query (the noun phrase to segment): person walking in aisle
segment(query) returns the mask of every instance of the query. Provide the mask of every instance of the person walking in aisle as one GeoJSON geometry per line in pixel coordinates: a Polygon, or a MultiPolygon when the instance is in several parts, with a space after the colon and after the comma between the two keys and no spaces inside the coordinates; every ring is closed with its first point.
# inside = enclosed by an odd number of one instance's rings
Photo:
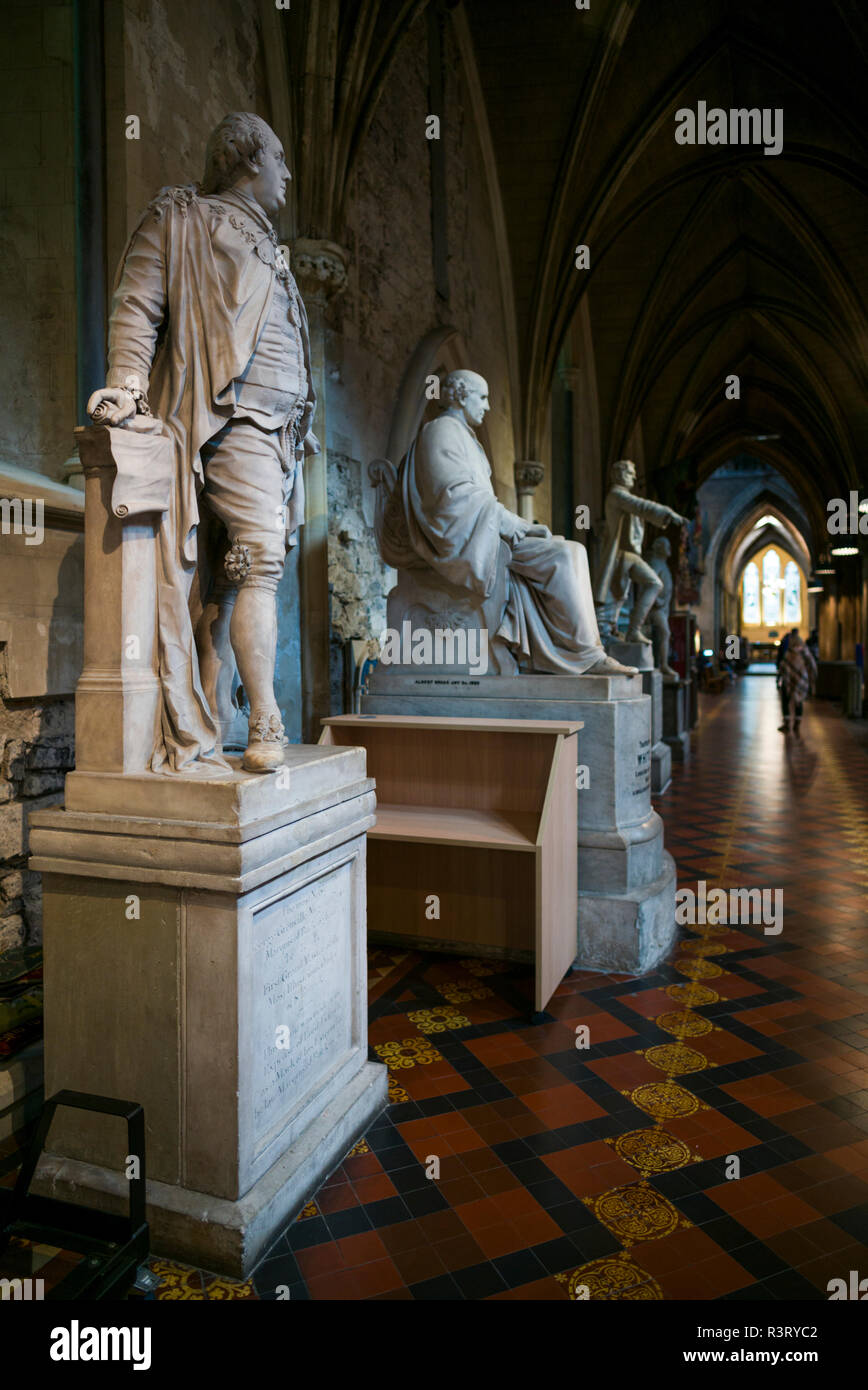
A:
{"type": "Polygon", "coordinates": [[[794,630],[789,636],[786,652],[780,664],[780,681],[783,721],[779,731],[790,733],[791,709],[793,718],[792,731],[796,738],[800,737],[800,727],[804,700],[813,692],[816,683],[817,667],[811,652],[798,632],[794,630]]]}

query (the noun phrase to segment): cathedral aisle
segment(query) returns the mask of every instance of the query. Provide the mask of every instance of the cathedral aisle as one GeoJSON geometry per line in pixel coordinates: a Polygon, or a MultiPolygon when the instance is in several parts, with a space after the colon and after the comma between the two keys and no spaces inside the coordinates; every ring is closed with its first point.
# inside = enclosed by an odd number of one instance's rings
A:
{"type": "Polygon", "coordinates": [[[782,931],[766,934],[762,925],[688,923],[666,965],[644,979],[577,974],[562,983],[542,1025],[527,1026],[528,972],[487,961],[370,950],[370,1038],[372,1054],[389,1065],[391,1106],[284,1234],[247,1284],[155,1258],[156,1299],[571,1299],[583,1284],[593,1300],[826,1300],[830,1281],[868,1270],[868,951],[865,936],[868,758],[857,728],[822,701],[810,704],[800,743],[778,733],[779,707],[772,678],[750,675],[721,696],[704,696],[689,763],[677,767],[670,792],[659,801],[682,889],[757,888],[782,892],[782,931]]]}
{"type": "Polygon", "coordinates": [[[760,888],[783,891],[782,931],[771,936],[760,926],[697,924],[685,928],[669,963],[641,981],[586,975],[567,979],[550,1005],[550,1022],[527,1027],[522,974],[483,962],[371,953],[371,1045],[390,1068],[392,1107],[303,1213],[253,1279],[260,1298],[287,1284],[293,1298],[568,1299],[580,1283],[599,1299],[827,1299],[829,1281],[865,1267],[868,1223],[868,952],[863,929],[868,837],[866,757],[850,726],[826,703],[811,704],[800,743],[778,734],[779,706],[772,678],[750,675],[728,694],[705,697],[691,757],[660,804],[682,887],[760,888]],[[587,1024],[589,1048],[576,1049],[576,1029],[587,1024]],[[733,1155],[740,1161],[740,1179],[727,1179],[733,1155]]]}

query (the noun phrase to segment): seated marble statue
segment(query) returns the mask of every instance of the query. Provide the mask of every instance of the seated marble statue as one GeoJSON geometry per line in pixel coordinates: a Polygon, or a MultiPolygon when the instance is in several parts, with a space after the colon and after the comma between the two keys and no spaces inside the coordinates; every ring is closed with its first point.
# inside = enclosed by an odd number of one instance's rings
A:
{"type": "MultiPolygon", "coordinates": [[[[494,674],[512,674],[520,667],[527,672],[569,675],[634,675],[637,671],[605,656],[598,630],[585,546],[553,535],[546,526],[523,519],[499,503],[491,483],[491,467],[475,432],[490,408],[487,382],[475,372],[460,370],[448,374],[441,388],[442,414],[425,424],[395,474],[384,461],[371,464],[371,479],[383,489],[378,500],[377,533],[383,560],[399,570],[398,599],[404,578],[412,578],[403,609],[421,592],[444,625],[461,625],[468,618],[489,629],[494,674]]],[[[389,623],[397,627],[398,614],[390,595],[389,623]]]]}

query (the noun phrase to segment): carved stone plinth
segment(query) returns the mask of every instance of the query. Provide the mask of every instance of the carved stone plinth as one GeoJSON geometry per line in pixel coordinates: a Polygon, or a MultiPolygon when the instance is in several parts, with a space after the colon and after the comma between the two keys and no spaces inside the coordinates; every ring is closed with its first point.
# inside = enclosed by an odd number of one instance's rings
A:
{"type": "MultiPolygon", "coordinates": [[[[148,1212],[154,1251],[215,1270],[243,1277],[386,1104],[386,1068],[367,1061],[365,925],[366,832],[373,822],[374,794],[362,750],[307,747],[287,750],[286,777],[244,774],[234,759],[232,772],[215,779],[74,772],[67,780],[66,809],[46,810],[31,817],[31,867],[43,873],[44,906],[46,1094],[65,1088],[138,1101],[145,1107],[148,1212]]],[[[127,1198],[125,1135],[103,1116],[69,1111],[56,1119],[39,1173],[38,1191],[107,1210],[121,1209],[127,1198]]]]}
{"type": "Polygon", "coordinates": [[[684,762],[689,755],[690,741],[690,695],[691,681],[666,682],[663,687],[663,741],[671,748],[673,761],[684,762]]]}
{"type": "Polygon", "coordinates": [[[671,768],[672,756],[671,749],[663,740],[663,677],[658,670],[642,670],[641,675],[644,692],[651,697],[652,707],[651,786],[651,795],[661,795],[667,790],[671,782],[671,768]]]}
{"type": "Polygon", "coordinates": [[[643,672],[653,669],[653,656],[652,647],[646,644],[638,642],[628,642],[615,639],[605,641],[605,648],[608,655],[622,664],[632,666],[643,672]]]}
{"type": "Polygon", "coordinates": [[[113,772],[143,772],[148,768],[153,750],[160,698],[156,653],[156,531],[166,504],[172,468],[170,439],[98,426],[75,430],[85,485],[84,666],[76,688],[75,713],[76,766],[81,770],[113,772]],[[119,484],[119,458],[141,454],[153,486],[134,500],[119,484]]]}

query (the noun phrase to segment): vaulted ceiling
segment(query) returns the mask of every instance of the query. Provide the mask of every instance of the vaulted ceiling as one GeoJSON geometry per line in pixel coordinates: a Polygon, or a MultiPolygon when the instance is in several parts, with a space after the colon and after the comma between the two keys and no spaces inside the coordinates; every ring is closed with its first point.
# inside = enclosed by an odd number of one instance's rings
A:
{"type": "Polygon", "coordinates": [[[528,458],[543,435],[550,379],[563,339],[583,295],[588,297],[600,401],[603,458],[619,457],[640,420],[647,472],[690,458],[697,482],[742,447],[780,469],[796,488],[819,529],[827,498],[865,482],[868,317],[866,313],[866,134],[864,117],[868,27],[858,0],[762,0],[591,0],[590,11],[577,10],[568,0],[470,0],[466,5],[498,165],[514,278],[528,458]],[[702,101],[710,108],[783,108],[783,152],[774,157],[751,145],[678,145],[674,112],[702,101]],[[590,247],[590,270],[575,269],[574,248],[590,247]],[[740,400],[725,399],[725,378],[740,376],[740,400]]]}

